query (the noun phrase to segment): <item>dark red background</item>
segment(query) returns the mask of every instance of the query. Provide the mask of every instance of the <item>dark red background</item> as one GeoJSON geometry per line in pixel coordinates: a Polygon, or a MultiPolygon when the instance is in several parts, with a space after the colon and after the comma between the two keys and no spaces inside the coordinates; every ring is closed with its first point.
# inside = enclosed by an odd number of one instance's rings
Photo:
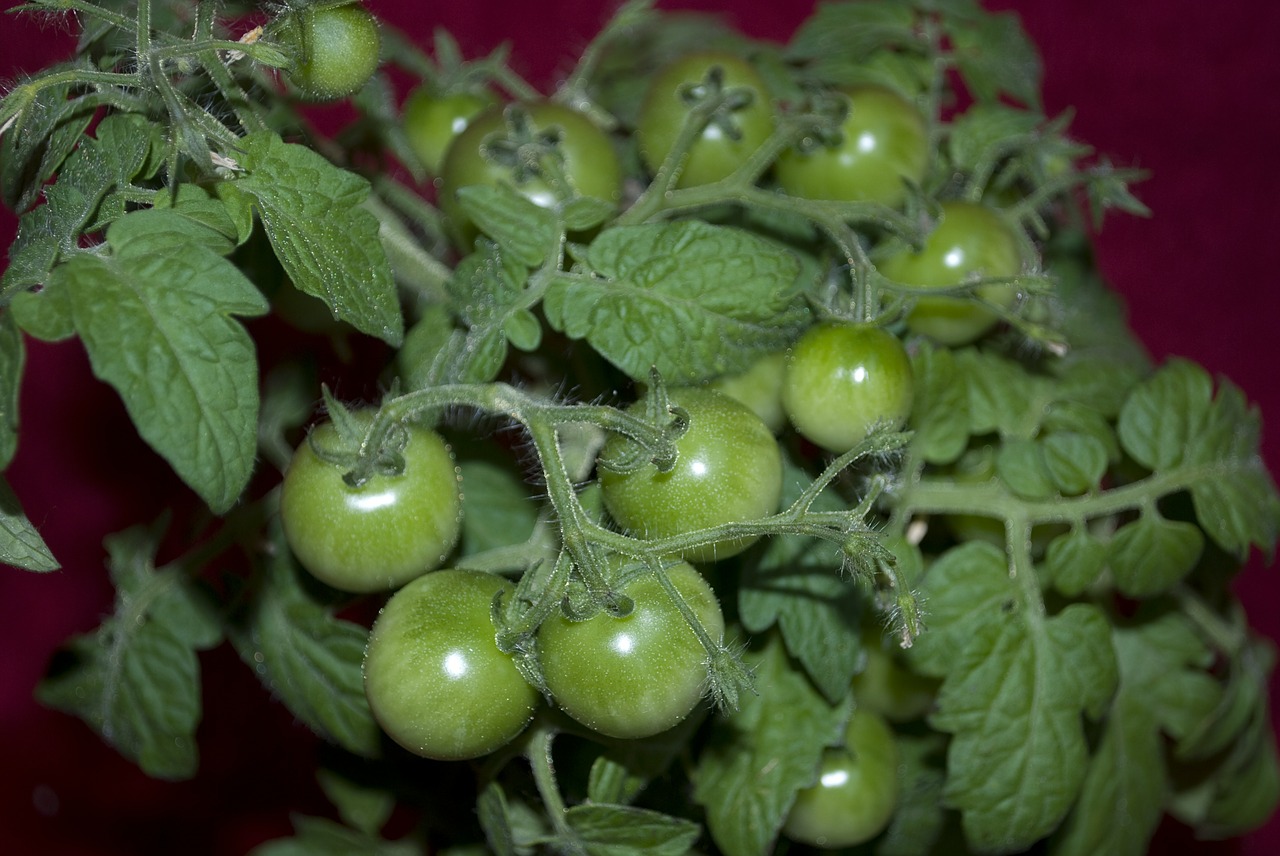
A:
{"type": "MultiPolygon", "coordinates": [[[[243,853],[261,837],[287,834],[289,811],[322,812],[325,804],[310,780],[311,738],[257,689],[257,684],[225,649],[204,657],[206,718],[200,732],[202,774],[191,783],[152,783],[106,748],[79,721],[37,707],[30,694],[50,653],[66,635],[91,629],[111,604],[99,546],[104,535],[155,516],[176,486],[172,478],[130,433],[115,393],[91,379],[81,346],[73,342],[56,346],[32,345],[22,401],[22,442],[7,477],[65,569],[45,578],[0,568],[0,852],[35,854],[243,853]]],[[[1045,58],[1047,110],[1077,109],[1074,133],[1120,162],[1153,171],[1137,193],[1155,212],[1154,220],[1111,218],[1098,244],[1102,269],[1128,300],[1136,328],[1155,356],[1186,355],[1235,380],[1267,415],[1280,422],[1280,393],[1275,382],[1276,253],[1280,180],[1275,150],[1280,69],[1273,40],[1280,29],[1280,5],[1262,1],[1209,5],[1189,0],[1073,0],[1069,3],[992,0],[987,6],[1018,10],[1045,58]]],[[[517,69],[543,84],[564,69],[615,5],[603,0],[494,0],[465,3],[371,0],[371,8],[424,44],[437,25],[455,32],[469,57],[510,39],[517,69]]],[[[0,24],[0,81],[66,54],[72,43],[65,26],[6,16],[0,24]]],[[[663,5],[727,10],[754,36],[785,38],[813,6],[810,2],[681,1],[663,5]]],[[[1152,852],[1268,855],[1280,851],[1280,821],[1273,822],[1238,843],[1194,844],[1176,827],[1161,831],[1152,852]]],[[[1276,575],[1256,558],[1237,584],[1254,626],[1273,640],[1280,639],[1276,575]]],[[[1266,433],[1264,455],[1274,465],[1280,461],[1280,430],[1266,433]]],[[[7,247],[14,230],[13,218],[3,213],[0,240],[7,247]]]]}

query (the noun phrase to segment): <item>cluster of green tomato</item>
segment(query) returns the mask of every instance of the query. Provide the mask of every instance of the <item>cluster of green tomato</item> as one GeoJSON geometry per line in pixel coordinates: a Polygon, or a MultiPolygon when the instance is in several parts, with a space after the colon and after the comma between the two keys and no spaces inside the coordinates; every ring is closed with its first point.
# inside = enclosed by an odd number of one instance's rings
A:
{"type": "MultiPolygon", "coordinates": [[[[396,589],[372,627],[364,666],[369,706],[386,732],[406,749],[433,759],[465,759],[489,754],[515,738],[531,721],[541,697],[495,640],[492,605],[515,590],[499,575],[444,568],[461,530],[462,493],[458,468],[444,439],[426,427],[404,425],[403,472],[376,476],[355,489],[324,450],[336,440],[326,423],[298,448],[282,488],[282,520],[289,543],[304,567],[331,586],[356,593],[396,589]]],[[[652,464],[617,471],[610,464],[626,457],[628,438],[613,434],[598,457],[597,473],[606,509],[619,528],[639,539],[666,538],[728,523],[757,520],[777,511],[782,488],[782,457],[775,436],[789,425],[815,446],[839,455],[877,428],[903,426],[914,399],[911,361],[898,335],[871,322],[817,322],[786,353],[767,356],[746,373],[704,386],[669,390],[671,402],[689,415],[673,469],[662,473],[652,464]]],[[[508,185],[538,205],[554,205],[566,181],[579,195],[621,203],[624,173],[611,137],[586,115],[551,100],[504,105],[489,91],[437,93],[424,87],[410,94],[403,109],[404,132],[426,171],[438,177],[439,203],[463,248],[476,236],[456,196],[461,187],[508,185]],[[555,147],[557,181],[529,171],[529,144],[555,147]]],[[[623,589],[635,608],[622,618],[602,613],[577,622],[556,613],[537,630],[537,662],[553,704],[587,727],[615,739],[659,734],[689,716],[707,687],[707,651],[663,585],[641,569],[623,589]]],[[[885,718],[920,716],[932,697],[932,687],[917,683],[873,639],[844,749],[828,751],[818,784],[799,795],[786,832],[795,839],[822,846],[846,846],[871,838],[885,826],[897,803],[896,748],[885,718]]],[[[1017,295],[1011,285],[989,284],[976,289],[981,301],[927,291],[954,288],[971,278],[1008,279],[1024,270],[1020,242],[997,213],[977,202],[944,201],[935,225],[920,248],[906,248],[877,266],[883,276],[916,291],[905,328],[946,345],[966,344],[986,334],[1017,295]]],[[[837,140],[805,140],[777,158],[771,174],[779,190],[795,197],[903,204],[909,184],[922,182],[930,158],[926,120],[909,100],[885,88],[865,86],[839,91],[846,108],[837,140]]],[[[767,86],[753,67],[735,54],[706,51],[683,56],[653,76],[634,131],[640,158],[651,173],[662,168],[701,89],[722,88],[746,95],[733,105],[731,127],[713,119],[692,143],[675,183],[687,187],[721,181],[743,165],[773,132],[777,120],[767,86]]],[[[360,86],[377,65],[377,23],[360,5],[319,8],[296,21],[292,37],[300,58],[291,78],[301,90],[319,98],[342,97],[360,86]],[[340,62],[331,50],[347,38],[340,62]]],[[[736,538],[705,545],[668,558],[667,577],[708,635],[718,642],[725,623],[714,591],[693,564],[722,560],[747,548],[755,538],[736,538]]]]}

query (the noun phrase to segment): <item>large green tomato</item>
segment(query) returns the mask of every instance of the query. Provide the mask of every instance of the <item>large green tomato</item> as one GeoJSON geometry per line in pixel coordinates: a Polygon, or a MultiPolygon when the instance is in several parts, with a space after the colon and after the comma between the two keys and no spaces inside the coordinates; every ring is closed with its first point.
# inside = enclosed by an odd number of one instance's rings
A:
{"type": "MultiPolygon", "coordinates": [[[[596,731],[615,738],[642,738],[665,731],[684,719],[702,697],[707,683],[707,652],[661,585],[652,575],[640,576],[622,591],[635,602],[633,611],[620,619],[601,612],[586,621],[570,621],[558,612],[543,623],[538,634],[540,661],[548,688],[557,705],[576,720],[596,731]]],[[[712,589],[697,570],[684,562],[666,568],[671,582],[714,640],[720,640],[724,627],[722,612],[712,589]]]]}
{"type": "Polygon", "coordinates": [[[410,93],[403,106],[402,117],[403,131],[411,148],[430,175],[439,175],[448,146],[471,122],[475,117],[493,104],[493,98],[479,93],[462,91],[446,95],[435,94],[425,85],[410,93]]]}
{"type": "Polygon", "coordinates": [[[290,19],[282,31],[281,42],[294,53],[297,62],[287,76],[303,96],[311,100],[324,101],[346,97],[355,93],[368,81],[376,70],[379,62],[380,39],[377,20],[358,1],[345,5],[303,9],[290,19]]]}
{"type": "Polygon", "coordinates": [[[878,202],[891,206],[899,206],[905,199],[908,181],[918,184],[923,180],[929,161],[929,142],[924,117],[911,103],[890,90],[880,87],[868,86],[848,89],[849,110],[841,126],[842,139],[833,146],[818,144],[806,149],[792,148],[781,153],[775,164],[775,175],[781,188],[789,194],[810,199],[878,202]]]}
{"type": "Polygon", "coordinates": [[[458,200],[457,192],[465,187],[508,185],[537,205],[552,209],[560,200],[559,193],[592,197],[617,204],[621,199],[623,171],[610,138],[584,114],[552,101],[538,101],[506,106],[494,106],[476,116],[447,148],[441,167],[438,204],[453,222],[459,239],[466,249],[476,233],[458,200]],[[558,188],[529,164],[540,145],[535,138],[554,137],[555,167],[570,186],[558,188]],[[527,136],[521,137],[521,129],[512,125],[515,109],[521,110],[528,119],[527,136]]]}
{"type": "Polygon", "coordinates": [[[370,632],[363,666],[366,695],[373,715],[385,732],[399,744],[419,756],[442,760],[470,759],[493,752],[518,735],[531,719],[540,699],[536,690],[524,680],[510,656],[497,647],[490,607],[499,591],[509,598],[514,588],[500,577],[477,571],[445,569],[422,576],[395,593],[381,611],[370,632]]]}
{"type": "Polygon", "coordinates": [[[843,454],[867,436],[873,427],[882,425],[897,429],[908,420],[914,399],[914,377],[911,362],[900,340],[883,328],[869,324],[828,323],[815,326],[804,334],[789,353],[782,402],[790,421],[803,436],[832,453],[843,454]]]}
{"type": "MultiPolygon", "coordinates": [[[[599,475],[605,506],[616,522],[637,537],[651,539],[671,537],[714,526],[763,518],[777,511],[782,485],[782,455],[769,428],[747,406],[709,388],[684,388],[670,391],[671,403],[685,409],[691,421],[688,430],[676,443],[678,459],[671,470],[662,474],[651,462],[628,474],[609,470],[607,462],[618,458],[629,441],[620,435],[611,436],[602,451],[599,475]]],[[[684,551],[681,557],[689,561],[713,561],[737,554],[756,541],[755,536],[721,540],[684,551]]]]}
{"type": "Polygon", "coordinates": [[[899,756],[893,732],[877,714],[858,707],[854,712],[847,728],[844,747],[824,752],[817,784],[798,792],[783,831],[792,840],[827,849],[850,847],[874,838],[887,826],[896,808],[899,796],[898,770],[899,756]]]}
{"type": "Polygon", "coordinates": [[[462,513],[460,479],[451,450],[438,434],[419,426],[405,425],[409,438],[403,450],[404,469],[398,476],[375,474],[363,485],[354,489],[343,480],[345,470],[316,456],[312,443],[323,449],[336,441],[336,429],[326,421],[296,449],[284,479],[281,496],[281,522],[290,547],[305,569],[327,584],[349,592],[372,592],[396,587],[443,564],[459,537],[462,513]]]}
{"type": "MultiPolygon", "coordinates": [[[[879,271],[892,280],[914,286],[943,288],[958,285],[971,278],[1002,278],[1015,276],[1022,272],[1022,259],[1017,239],[1005,222],[990,208],[965,201],[953,200],[942,203],[940,218],[919,252],[904,252],[884,260],[879,271]]],[[[983,335],[999,321],[999,315],[975,301],[960,296],[919,296],[907,317],[907,326],[913,331],[950,346],[968,344],[983,335]]],[[[1018,290],[1011,284],[997,283],[978,287],[977,294],[990,303],[1004,307],[1012,306],[1018,290]]]]}
{"type": "Polygon", "coordinates": [[[774,126],[774,113],[767,85],[751,65],[739,55],[721,51],[704,51],[686,55],[660,69],[649,85],[640,112],[636,134],[642,160],[651,171],[656,171],[670,153],[691,110],[688,98],[691,89],[707,85],[709,78],[715,76],[724,88],[741,88],[750,95],[749,103],[714,118],[694,141],[677,178],[677,187],[687,187],[708,184],[725,178],[745,163],[772,133],[774,126]]]}

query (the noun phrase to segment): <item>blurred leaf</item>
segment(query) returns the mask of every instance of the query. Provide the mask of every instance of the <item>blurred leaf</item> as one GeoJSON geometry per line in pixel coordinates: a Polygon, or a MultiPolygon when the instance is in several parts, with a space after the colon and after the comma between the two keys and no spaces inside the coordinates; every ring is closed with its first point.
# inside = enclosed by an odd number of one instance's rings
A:
{"type": "Polygon", "coordinates": [[[1127,596],[1137,598],[1151,597],[1169,590],[1194,568],[1202,552],[1204,540],[1199,528],[1188,523],[1166,519],[1152,511],[1121,527],[1111,539],[1108,558],[1118,591],[1127,596]]]}
{"type": "Polygon", "coordinates": [[[969,438],[968,399],[965,386],[959,380],[953,354],[949,349],[936,347],[922,339],[912,358],[915,387],[915,396],[911,416],[912,446],[925,461],[936,464],[944,464],[954,462],[966,448],[969,438]]]}
{"type": "Polygon", "coordinates": [[[1170,791],[1162,732],[1169,733],[1170,712],[1196,705],[1199,699],[1216,697],[1220,692],[1213,678],[1203,670],[1212,663],[1212,655],[1180,612],[1162,611],[1112,630],[1120,677],[1119,688],[1103,724],[1101,737],[1090,761],[1077,805],[1053,838],[1051,852],[1056,856],[1092,856],[1103,852],[1117,856],[1140,856],[1148,852],[1150,840],[1161,820],[1170,791]]]}
{"type": "Polygon", "coordinates": [[[106,540],[110,569],[117,591],[115,611],[95,632],[75,637],[55,656],[49,673],[36,690],[40,702],[80,717],[122,754],[139,765],[151,777],[166,779],[186,779],[196,774],[197,760],[195,733],[201,714],[201,692],[196,649],[211,647],[220,639],[220,626],[205,597],[179,566],[157,571],[154,566],[155,551],[163,531],[159,526],[149,529],[138,527],[111,536],[106,540]]]}
{"type": "Polygon", "coordinates": [[[1260,420],[1256,412],[1248,408],[1238,388],[1224,380],[1219,383],[1216,398],[1210,376],[1201,366],[1175,358],[1134,389],[1121,411],[1117,428],[1123,448],[1140,464],[1160,474],[1162,479],[1183,479],[1189,486],[1199,523],[1218,545],[1241,560],[1253,545],[1271,555],[1280,534],[1280,496],[1259,455],[1260,420]]]}
{"type": "Polygon", "coordinates": [[[655,811],[627,806],[600,804],[584,804],[568,808],[565,818],[590,856],[685,856],[700,833],[700,826],[688,820],[669,816],[655,811]]]}

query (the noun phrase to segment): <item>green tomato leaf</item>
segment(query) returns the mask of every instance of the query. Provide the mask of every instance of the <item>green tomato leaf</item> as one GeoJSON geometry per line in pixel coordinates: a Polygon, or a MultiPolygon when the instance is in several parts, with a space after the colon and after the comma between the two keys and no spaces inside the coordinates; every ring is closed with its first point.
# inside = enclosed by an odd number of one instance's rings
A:
{"type": "Polygon", "coordinates": [[[489,848],[497,856],[524,856],[549,840],[544,814],[535,811],[519,799],[508,800],[499,783],[495,781],[485,786],[478,797],[477,812],[489,848]]]}
{"type": "Polygon", "coordinates": [[[0,304],[17,290],[43,284],[60,257],[79,253],[80,237],[94,219],[103,200],[112,189],[127,186],[145,165],[151,149],[154,126],[139,116],[117,114],[105,117],[96,130],[96,139],[82,138],[78,148],[66,160],[56,182],[44,189],[45,203],[25,213],[20,220],[17,235],[9,250],[9,264],[0,280],[0,304]]]}
{"type": "Polygon", "coordinates": [[[1175,468],[1183,462],[1189,447],[1198,437],[1212,403],[1213,383],[1209,373],[1199,365],[1175,358],[1132,391],[1122,408],[1117,426],[1118,434],[1125,451],[1144,467],[1154,471],[1163,471],[1175,468]]]}
{"type": "Polygon", "coordinates": [[[655,811],[620,805],[596,804],[584,804],[568,808],[565,818],[589,856],[685,856],[701,832],[699,825],[689,820],[672,817],[655,811]]]}
{"type": "Polygon", "coordinates": [[[462,339],[450,332],[442,338],[443,328],[433,331],[438,342],[433,368],[480,381],[488,381],[497,376],[508,354],[508,341],[523,349],[536,348],[541,339],[541,325],[529,310],[533,300],[528,291],[528,268],[502,246],[484,239],[478,249],[459,263],[448,285],[466,332],[462,339]]]}
{"type": "Polygon", "coordinates": [[[1209,728],[1200,732],[1200,750],[1213,741],[1219,729],[1229,735],[1216,741],[1224,748],[1218,753],[1175,768],[1176,792],[1169,812],[1195,829],[1199,837],[1216,839],[1236,836],[1260,826],[1272,817],[1280,800],[1280,773],[1267,689],[1275,658],[1274,646],[1268,641],[1253,638],[1232,661],[1230,682],[1217,712],[1205,721],[1209,728]],[[1226,714],[1239,723],[1222,720],[1222,714],[1226,714]]]}
{"type": "Polygon", "coordinates": [[[1053,617],[1045,615],[1037,592],[1011,575],[1004,552],[982,542],[970,542],[941,556],[924,577],[923,596],[931,609],[929,629],[910,651],[921,671],[945,677],[930,724],[953,735],[948,751],[948,776],[944,792],[946,804],[961,811],[965,836],[974,850],[986,853],[1016,853],[1054,830],[1073,804],[1083,779],[1088,753],[1082,713],[1097,718],[1116,687],[1117,673],[1106,617],[1093,605],[1072,604],[1053,617]]]}
{"type": "Polygon", "coordinates": [[[964,385],[958,381],[954,357],[949,349],[936,347],[922,339],[912,358],[915,387],[915,397],[911,412],[912,445],[918,455],[928,463],[945,464],[953,462],[963,453],[969,438],[968,399],[964,385]]]}
{"type": "Polygon", "coordinates": [[[465,557],[488,550],[524,543],[532,535],[541,506],[532,496],[533,488],[508,464],[491,459],[462,457],[465,451],[459,454],[467,512],[463,517],[460,554],[465,557]]]}
{"type": "Polygon", "coordinates": [[[24,513],[18,500],[5,479],[0,478],[0,564],[37,572],[46,572],[59,569],[60,565],[36,529],[24,513]]]}
{"type": "Polygon", "coordinates": [[[491,781],[482,790],[477,800],[477,812],[479,821],[487,842],[495,856],[516,856],[515,838],[509,818],[507,801],[501,786],[497,781],[491,781]]]}
{"type": "Polygon", "coordinates": [[[1120,676],[1119,688],[1103,723],[1103,729],[1086,774],[1078,802],[1051,842],[1053,856],[1092,856],[1103,852],[1117,856],[1143,856],[1163,815],[1171,787],[1166,765],[1163,733],[1175,735],[1171,713],[1200,706],[1205,698],[1214,699],[1222,695],[1216,681],[1204,670],[1212,665],[1213,655],[1181,612],[1151,610],[1137,621],[1114,628],[1112,638],[1120,676]]]}
{"type": "Polygon", "coordinates": [[[1053,399],[1052,383],[1046,378],[1032,375],[1020,363],[992,353],[967,348],[954,352],[958,374],[967,391],[969,418],[969,433],[975,435],[998,433],[1006,437],[1030,438],[1034,435],[1047,406],[1053,399]]]}
{"type": "Polygon", "coordinates": [[[1044,562],[1044,571],[1056,589],[1071,598],[1080,595],[1098,578],[1106,566],[1108,555],[1108,544],[1092,535],[1085,529],[1079,528],[1054,538],[1047,547],[1044,562]]]}
{"type": "Polygon", "coordinates": [[[314,586],[296,563],[279,529],[278,520],[271,525],[272,555],[263,563],[261,587],[247,612],[228,634],[243,661],[251,667],[266,687],[284,702],[290,711],[316,733],[363,757],[375,757],[381,752],[381,731],[371,715],[365,696],[361,669],[368,632],[366,627],[334,617],[332,608],[316,598],[307,586],[314,586]]]}
{"type": "MultiPolygon", "coordinates": [[[[1041,429],[1044,434],[1068,434],[1081,435],[1097,443],[1103,451],[1103,470],[1108,463],[1117,463],[1121,458],[1121,449],[1113,425],[1103,413],[1098,410],[1077,402],[1059,400],[1051,406],[1042,423],[1041,429]]],[[[1084,469],[1091,473],[1099,464],[1093,463],[1084,469]]],[[[1063,387],[1060,381],[1056,393],[1061,396],[1063,387]]],[[[1086,451],[1090,457],[1097,456],[1094,451],[1086,451]]]]}
{"type": "Polygon", "coordinates": [[[1056,432],[1044,437],[1040,442],[1043,462],[1053,484],[1062,495],[1075,496],[1097,488],[1106,472],[1108,461],[1107,449],[1101,442],[1092,436],[1070,432],[1056,432]]]}
{"type": "Polygon", "coordinates": [[[71,301],[67,290],[58,287],[56,279],[52,279],[40,291],[20,291],[13,295],[10,307],[14,321],[25,332],[42,341],[55,342],[67,339],[75,335],[75,330],[71,301]]]}
{"type": "MultiPolygon", "coordinates": [[[[859,632],[864,598],[854,579],[843,574],[844,559],[840,547],[827,541],[797,536],[778,536],[769,538],[763,550],[755,553],[744,565],[738,596],[739,616],[746,630],[761,634],[776,624],[791,656],[798,660],[813,682],[831,704],[837,704],[847,696],[853,676],[862,668],[864,656],[859,632]]],[[[788,508],[811,482],[806,473],[787,460],[785,465],[781,507],[788,508]]],[[[810,506],[814,512],[840,510],[842,505],[826,491],[810,506]]]]}
{"type": "Polygon", "coordinates": [[[604,223],[617,212],[617,205],[604,200],[591,197],[577,196],[563,204],[561,214],[565,226],[568,230],[578,232],[596,228],[604,223]]]}
{"type": "Polygon", "coordinates": [[[671,729],[648,738],[611,742],[593,763],[588,778],[588,799],[596,803],[628,804],[634,801],[651,781],[662,775],[671,765],[673,761],[684,753],[703,719],[699,710],[671,729]]]}
{"type": "Polygon", "coordinates": [[[1118,591],[1130,597],[1143,598],[1166,592],[1194,568],[1202,552],[1204,539],[1199,528],[1189,523],[1168,520],[1153,511],[1125,525],[1116,532],[1109,545],[1108,558],[1118,591]]]}
{"type": "Polygon", "coordinates": [[[21,333],[11,312],[0,312],[0,470],[6,469],[11,462],[17,446],[19,421],[19,392],[25,364],[25,349],[21,333]]]}
{"type": "Polygon", "coordinates": [[[1030,500],[1043,500],[1054,496],[1056,492],[1051,473],[1046,464],[1041,444],[1035,440],[1009,438],[999,447],[995,461],[997,474],[1015,494],[1030,500]]]}
{"type": "Polygon", "coordinates": [[[342,821],[351,827],[372,836],[376,836],[389,819],[396,806],[395,794],[385,788],[369,785],[327,768],[317,770],[317,780],[326,796],[337,809],[342,821]]]}
{"type": "Polygon", "coordinates": [[[1033,135],[1045,119],[1040,113],[1017,109],[1000,103],[976,104],[962,113],[948,127],[948,146],[953,166],[965,172],[972,172],[974,167],[985,164],[989,167],[998,159],[1027,146],[1033,141],[1033,135]]]}
{"type": "Polygon", "coordinates": [[[744,659],[754,673],[757,693],[743,695],[739,709],[731,714],[717,714],[717,736],[702,753],[694,773],[694,800],[706,810],[708,828],[717,845],[728,856],[762,856],[771,852],[780,829],[794,801],[796,791],[813,783],[824,747],[838,743],[849,714],[848,702],[833,707],[817,692],[803,674],[791,668],[780,640],[772,636],[762,650],[744,659]]]}
{"type": "Polygon", "coordinates": [[[977,102],[996,102],[1003,93],[1029,107],[1039,108],[1043,70],[1037,50],[1023,29],[1016,12],[990,13],[976,11],[971,14],[952,14],[941,18],[952,44],[956,66],[966,86],[977,102]]]}
{"type": "MultiPolygon", "coordinates": [[[[274,250],[289,277],[301,291],[324,300],[336,318],[398,347],[403,337],[403,326],[392,269],[380,242],[378,219],[361,205],[370,190],[366,180],[337,167],[306,146],[284,143],[278,136],[263,131],[241,139],[243,177],[217,185],[221,197],[251,196],[274,250]]],[[[232,200],[227,207],[243,210],[244,200],[232,200]]]]}
{"type": "Polygon", "coordinates": [[[1167,477],[1181,476],[1188,482],[1198,521],[1208,535],[1225,550],[1242,560],[1252,545],[1271,554],[1280,533],[1280,496],[1259,455],[1260,418],[1248,407],[1239,389],[1226,381],[1221,381],[1215,398],[1211,376],[1201,367],[1191,362],[1174,359],[1134,389],[1121,410],[1117,428],[1124,450],[1142,465],[1167,477]]]}
{"type": "Polygon", "coordinates": [[[421,852],[421,847],[413,841],[385,841],[374,835],[347,827],[326,818],[302,816],[294,816],[293,821],[296,833],[293,837],[269,841],[257,846],[250,852],[250,856],[347,856],[358,853],[364,856],[418,856],[421,852]]]}
{"type": "Polygon", "coordinates": [[[49,673],[37,688],[37,698],[43,703],[81,718],[122,754],[139,765],[150,777],[183,780],[195,775],[197,764],[195,733],[201,714],[201,693],[196,649],[210,647],[220,639],[220,627],[210,602],[181,567],[156,571],[153,558],[162,534],[162,527],[129,529],[107,538],[108,563],[117,591],[115,611],[95,632],[75,637],[54,657],[49,673]]]}
{"type": "Polygon", "coordinates": [[[796,298],[800,264],[789,251],[745,231],[694,221],[611,228],[600,234],[587,249],[582,260],[592,274],[563,274],[550,286],[543,304],[550,325],[575,339],[586,339],[597,352],[635,379],[647,379],[653,366],[671,383],[692,383],[716,376],[745,370],[754,359],[787,346],[808,315],[796,298]]]}
{"type": "Polygon", "coordinates": [[[203,246],[174,244],[162,236],[154,249],[148,240],[134,235],[115,256],[78,254],[55,271],[54,287],[67,289],[75,326],[88,351],[94,373],[117,389],[141,435],[217,513],[224,513],[239,497],[253,468],[259,402],[257,368],[253,343],[244,328],[230,315],[261,315],[268,309],[265,297],[229,262],[203,246]]]}
{"type": "Polygon", "coordinates": [[[530,268],[540,267],[556,246],[561,230],[555,212],[536,204],[507,185],[495,187],[477,185],[459,189],[457,196],[466,214],[480,230],[492,238],[502,247],[504,254],[530,268]]]}
{"type": "Polygon", "coordinates": [[[71,88],[68,84],[40,88],[29,107],[23,111],[21,120],[0,137],[0,186],[3,190],[3,202],[11,211],[23,213],[36,202],[46,183],[55,174],[81,141],[91,122],[98,105],[93,97],[68,98],[71,88]]]}
{"type": "Polygon", "coordinates": [[[798,61],[819,61],[837,57],[849,63],[858,63],[889,46],[915,44],[918,40],[912,10],[905,4],[877,3],[830,3],[820,5],[799,27],[786,48],[786,59],[798,61]]]}

